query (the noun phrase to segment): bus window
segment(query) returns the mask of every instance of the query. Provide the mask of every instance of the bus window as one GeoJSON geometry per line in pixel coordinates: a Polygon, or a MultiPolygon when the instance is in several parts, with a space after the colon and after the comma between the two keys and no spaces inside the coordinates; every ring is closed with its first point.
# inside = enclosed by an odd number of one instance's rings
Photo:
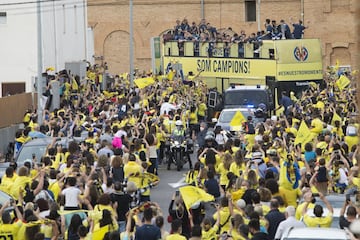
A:
{"type": "Polygon", "coordinates": [[[269,49],[269,58],[271,59],[275,59],[275,53],[274,49],[269,49]]]}

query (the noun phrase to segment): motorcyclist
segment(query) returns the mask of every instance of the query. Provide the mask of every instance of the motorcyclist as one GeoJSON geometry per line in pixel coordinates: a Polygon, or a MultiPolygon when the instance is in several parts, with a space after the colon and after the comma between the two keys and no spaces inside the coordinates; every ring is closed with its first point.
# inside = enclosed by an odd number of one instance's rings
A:
{"type": "MultiPolygon", "coordinates": [[[[186,133],[183,127],[183,123],[181,120],[177,120],[175,123],[176,128],[173,131],[171,135],[171,138],[173,142],[178,141],[181,145],[186,139],[186,133]]],[[[190,169],[192,169],[192,162],[190,156],[188,152],[185,152],[185,149],[182,145],[181,147],[181,151],[186,154],[187,159],[188,157],[189,165],[190,169]]],[[[170,159],[168,162],[168,164],[167,169],[170,170],[171,163],[174,162],[175,158],[174,154],[171,150],[170,155],[170,159]]]]}

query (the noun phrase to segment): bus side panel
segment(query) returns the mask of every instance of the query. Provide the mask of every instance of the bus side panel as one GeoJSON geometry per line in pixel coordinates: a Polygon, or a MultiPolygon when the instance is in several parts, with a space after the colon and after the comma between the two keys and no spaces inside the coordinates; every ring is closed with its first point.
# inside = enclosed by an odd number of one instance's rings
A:
{"type": "Polygon", "coordinates": [[[277,70],[276,79],[279,81],[300,81],[317,80],[323,78],[323,71],[321,48],[320,41],[317,39],[301,39],[299,40],[290,40],[276,41],[277,70]]]}

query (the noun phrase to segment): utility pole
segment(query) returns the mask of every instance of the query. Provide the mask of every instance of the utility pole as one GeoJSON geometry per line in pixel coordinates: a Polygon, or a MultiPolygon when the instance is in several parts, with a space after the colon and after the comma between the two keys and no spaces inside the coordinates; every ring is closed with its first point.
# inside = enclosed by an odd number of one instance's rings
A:
{"type": "Polygon", "coordinates": [[[258,27],[258,31],[261,31],[261,0],[256,1],[258,2],[257,7],[257,17],[258,27]]]}
{"type": "Polygon", "coordinates": [[[37,42],[38,57],[38,62],[37,83],[37,116],[38,124],[40,125],[42,124],[42,120],[43,110],[41,105],[43,90],[43,81],[42,76],[43,66],[42,56],[43,58],[42,49],[42,34],[41,13],[41,0],[37,0],[37,28],[38,36],[37,42]]]}

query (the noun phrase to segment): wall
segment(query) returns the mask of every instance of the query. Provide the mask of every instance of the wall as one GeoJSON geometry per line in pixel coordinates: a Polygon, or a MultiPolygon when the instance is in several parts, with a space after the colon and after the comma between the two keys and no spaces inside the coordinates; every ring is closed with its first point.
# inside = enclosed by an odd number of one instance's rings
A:
{"type": "Polygon", "coordinates": [[[63,1],[46,2],[42,4],[42,18],[43,26],[42,24],[43,37],[44,59],[43,58],[45,68],[51,66],[55,67],[57,71],[64,69],[65,65],[65,62],[71,62],[80,61],[86,59],[87,50],[86,39],[87,30],[86,9],[86,1],[70,0],[61,0],[63,1]]]}
{"type": "MultiPolygon", "coordinates": [[[[319,1],[305,0],[261,0],[260,10],[261,14],[260,25],[262,29],[266,18],[274,19],[278,22],[282,19],[289,23],[290,16],[295,22],[303,16],[305,24],[311,26],[305,30],[305,38],[320,38],[322,43],[324,66],[332,65],[339,59],[341,65],[355,65],[356,35],[354,29],[355,15],[354,8],[356,0],[323,0],[319,1]]],[[[109,68],[112,73],[128,72],[129,66],[128,60],[129,32],[129,0],[109,0],[105,2],[97,0],[88,0],[88,17],[89,25],[93,27],[95,36],[95,55],[105,57],[104,61],[108,62],[109,68]]],[[[174,27],[176,19],[188,18],[189,22],[194,21],[198,23],[201,17],[201,1],[183,0],[154,0],[150,1],[140,0],[133,0],[134,6],[134,44],[135,66],[143,70],[147,70],[151,67],[150,54],[150,37],[157,36],[167,29],[174,27]]],[[[252,32],[256,32],[258,28],[258,22],[245,22],[245,7],[244,0],[204,0],[205,19],[218,28],[232,27],[235,32],[240,32],[243,28],[248,35],[252,32]]]]}
{"type": "MultiPolygon", "coordinates": [[[[43,72],[48,67],[52,66],[57,71],[64,69],[65,62],[80,61],[87,59],[91,59],[92,55],[88,57],[87,36],[87,4],[86,0],[63,0],[59,1],[42,1],[41,6],[43,55],[43,72]]],[[[0,52],[2,57],[0,60],[0,65],[3,69],[0,73],[0,82],[26,82],[26,92],[33,92],[34,78],[37,74],[37,9],[36,1],[31,1],[27,4],[18,4],[24,2],[21,0],[8,0],[6,4],[0,4],[0,11],[7,12],[7,24],[0,24],[0,31],[1,39],[0,52]]]]}
{"type": "MultiPolygon", "coordinates": [[[[7,13],[7,24],[0,24],[0,34],[1,38],[0,51],[1,55],[0,62],[1,69],[0,74],[0,82],[27,82],[26,89],[28,92],[32,90],[31,77],[32,76],[36,75],[37,69],[37,63],[36,59],[37,55],[36,4],[31,4],[29,5],[4,5],[0,6],[0,10],[7,13]]],[[[14,3],[23,2],[22,0],[9,0],[8,3],[14,3]]]]}
{"type": "Polygon", "coordinates": [[[37,105],[37,94],[27,93],[22,93],[24,94],[19,94],[0,98],[0,105],[1,113],[0,124],[0,128],[3,128],[9,126],[13,124],[17,124],[22,122],[25,112],[29,109],[35,109],[37,105]]]}

